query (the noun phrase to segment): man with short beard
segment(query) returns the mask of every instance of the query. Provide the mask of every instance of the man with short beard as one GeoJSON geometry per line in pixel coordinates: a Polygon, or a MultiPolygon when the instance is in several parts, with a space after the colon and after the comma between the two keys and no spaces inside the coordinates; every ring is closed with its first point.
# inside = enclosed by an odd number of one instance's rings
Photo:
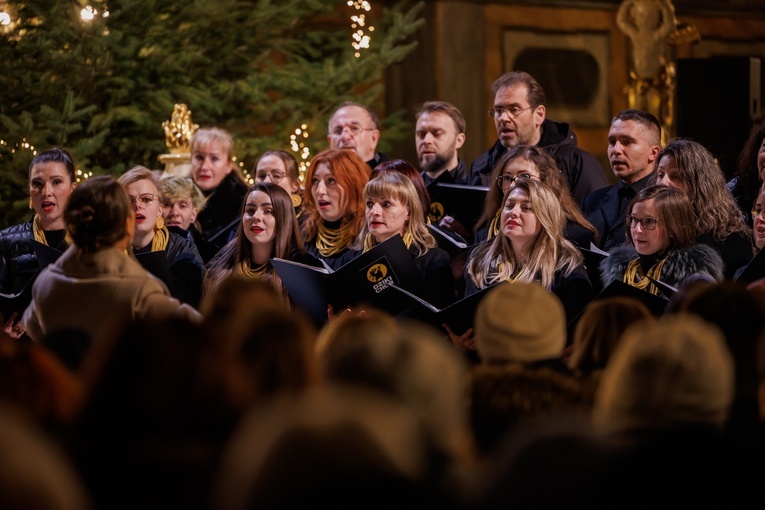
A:
{"type": "Polygon", "coordinates": [[[458,151],[464,143],[466,122],[461,112],[452,104],[440,101],[431,101],[423,104],[416,114],[416,128],[415,137],[417,154],[423,179],[428,186],[435,181],[442,183],[466,184],[468,177],[466,165],[458,158],[458,151]]]}

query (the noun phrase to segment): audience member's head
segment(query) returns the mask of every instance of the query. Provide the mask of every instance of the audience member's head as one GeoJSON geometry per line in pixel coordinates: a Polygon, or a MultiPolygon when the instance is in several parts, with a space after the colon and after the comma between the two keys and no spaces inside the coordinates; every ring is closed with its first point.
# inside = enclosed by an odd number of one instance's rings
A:
{"type": "Polygon", "coordinates": [[[719,329],[694,316],[681,314],[662,318],[655,322],[640,322],[629,328],[603,373],[595,400],[594,423],[599,430],[606,433],[633,432],[644,430],[664,431],[691,428],[721,428],[727,419],[734,392],[733,361],[719,329]]]}
{"type": "Polygon", "coordinates": [[[627,297],[611,297],[605,299],[592,302],[584,311],[578,321],[574,332],[571,355],[567,361],[568,367],[586,374],[604,368],[620,341],[622,335],[627,328],[634,323],[643,320],[649,320],[653,317],[647,307],[641,302],[636,299],[627,297]]]}
{"type": "Polygon", "coordinates": [[[3,404],[0,408],[0,472],[0,498],[3,508],[10,509],[39,510],[87,510],[91,506],[82,484],[74,470],[62,452],[34,423],[3,404]]]}
{"type": "Polygon", "coordinates": [[[483,363],[512,362],[529,363],[561,358],[566,340],[566,324],[563,306],[558,298],[538,284],[521,282],[507,282],[499,284],[485,296],[477,308],[475,318],[475,338],[478,353],[483,363]]]}
{"type": "Polygon", "coordinates": [[[378,393],[355,388],[328,386],[291,398],[281,397],[255,409],[243,420],[224,452],[214,487],[214,506],[222,510],[267,509],[300,507],[308,500],[316,506],[327,508],[390,508],[394,506],[429,506],[422,482],[427,473],[427,451],[420,426],[409,408],[384,397],[378,393]]]}
{"type": "Polygon", "coordinates": [[[359,385],[380,391],[405,404],[418,416],[437,449],[452,458],[464,459],[469,453],[467,416],[468,402],[468,368],[459,355],[429,328],[413,323],[399,323],[393,317],[378,311],[371,310],[362,315],[344,314],[328,325],[322,333],[318,346],[319,355],[328,380],[359,385]]]}

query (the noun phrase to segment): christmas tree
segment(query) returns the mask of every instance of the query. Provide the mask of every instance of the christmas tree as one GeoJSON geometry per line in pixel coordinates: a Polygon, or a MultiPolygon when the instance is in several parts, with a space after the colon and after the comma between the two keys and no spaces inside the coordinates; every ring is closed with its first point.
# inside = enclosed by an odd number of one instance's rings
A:
{"type": "MultiPolygon", "coordinates": [[[[343,100],[353,100],[379,108],[381,78],[386,67],[403,59],[415,47],[410,37],[424,22],[418,17],[423,4],[406,2],[384,8],[365,1],[327,0],[200,0],[185,2],[142,0],[88,0],[88,4],[62,0],[8,0],[4,9],[11,22],[0,26],[0,91],[0,198],[5,206],[0,228],[27,218],[27,170],[33,151],[59,146],[69,149],[83,172],[118,175],[136,164],[157,168],[157,156],[166,151],[161,123],[168,119],[176,103],[186,103],[198,125],[224,127],[234,134],[238,159],[249,162],[266,149],[307,149],[313,154],[326,147],[326,125],[330,111],[343,100]]],[[[403,117],[394,115],[385,120],[393,133],[403,117]]]]}

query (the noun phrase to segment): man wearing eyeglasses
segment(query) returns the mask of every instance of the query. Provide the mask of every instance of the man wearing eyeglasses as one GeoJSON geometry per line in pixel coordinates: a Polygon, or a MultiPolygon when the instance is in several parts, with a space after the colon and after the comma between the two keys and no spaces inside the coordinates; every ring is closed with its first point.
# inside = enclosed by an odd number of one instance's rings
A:
{"type": "Polygon", "coordinates": [[[380,135],[378,117],[371,108],[357,103],[345,102],[335,110],[329,121],[327,138],[331,149],[353,149],[372,169],[379,164],[389,159],[376,150],[380,135]]]}
{"type": "Polygon", "coordinates": [[[491,186],[491,179],[494,165],[508,148],[520,145],[539,146],[555,158],[558,167],[563,173],[576,200],[580,202],[589,192],[608,185],[608,181],[601,166],[593,156],[577,146],[577,136],[567,123],[556,122],[546,118],[545,95],[543,88],[531,75],[522,71],[513,71],[503,75],[492,84],[494,99],[493,107],[488,114],[493,118],[499,140],[487,151],[476,159],[471,166],[470,185],[491,186]]]}
{"type": "Polygon", "coordinates": [[[661,129],[658,119],[650,113],[641,110],[629,109],[621,112],[613,119],[608,136],[608,156],[613,173],[619,181],[615,185],[597,190],[587,195],[581,204],[583,212],[589,221],[599,230],[601,249],[608,250],[620,246],[626,242],[626,212],[631,201],[639,191],[645,188],[654,173],[660,149],[661,129]]]}

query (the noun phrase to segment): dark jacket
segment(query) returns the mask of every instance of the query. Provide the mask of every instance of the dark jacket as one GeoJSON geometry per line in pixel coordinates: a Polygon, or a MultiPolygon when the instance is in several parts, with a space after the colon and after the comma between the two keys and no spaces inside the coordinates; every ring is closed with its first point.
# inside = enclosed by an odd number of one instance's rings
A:
{"type": "Polygon", "coordinates": [[[462,160],[458,160],[458,164],[455,168],[444,172],[434,179],[430,178],[425,171],[421,171],[421,175],[426,186],[428,186],[432,183],[463,184],[467,184],[469,177],[466,165],[462,160]]]}
{"type": "Polygon", "coordinates": [[[626,212],[631,201],[638,192],[645,188],[653,174],[650,174],[631,186],[621,182],[608,187],[599,189],[587,195],[581,203],[581,209],[585,216],[596,228],[599,232],[600,242],[600,247],[606,251],[624,245],[626,241],[626,226],[625,222],[626,212]]]}
{"type": "Polygon", "coordinates": [[[32,219],[24,223],[12,226],[0,231],[0,293],[9,294],[18,294],[33,277],[40,268],[33,247],[33,240],[32,219]]]}
{"type": "Polygon", "coordinates": [[[718,241],[709,233],[700,235],[697,239],[697,243],[709,245],[717,250],[723,260],[724,266],[724,274],[725,278],[732,279],[737,272],[752,260],[754,253],[754,249],[751,236],[741,232],[736,232],[728,235],[723,241],[718,241]]]}
{"type": "MultiPolygon", "coordinates": [[[[540,140],[536,146],[545,150],[555,159],[558,166],[565,177],[577,203],[581,202],[587,194],[597,189],[608,186],[608,181],[601,166],[593,156],[577,146],[577,136],[567,123],[561,123],[546,119],[541,126],[542,131],[540,140]]],[[[491,186],[492,173],[495,165],[507,149],[498,140],[491,148],[476,159],[471,166],[470,185],[485,186],[491,186]]]]}
{"type": "Polygon", "coordinates": [[[244,199],[248,188],[232,171],[223,179],[218,187],[207,195],[207,200],[205,206],[199,214],[197,219],[198,229],[190,229],[194,237],[194,241],[204,262],[208,262],[234,235],[241,219],[240,215],[244,199]]]}
{"type": "MultiPolygon", "coordinates": [[[[691,276],[698,275],[718,281],[723,280],[723,261],[715,249],[703,244],[690,247],[671,250],[668,254],[660,275],[660,281],[674,287],[680,287],[691,276]]],[[[600,269],[604,287],[617,280],[622,282],[628,265],[639,256],[633,246],[624,246],[612,250],[609,256],[604,258],[600,265],[600,269]]]]}
{"type": "Polygon", "coordinates": [[[170,235],[166,252],[174,285],[174,291],[173,296],[185,303],[198,307],[201,298],[204,268],[202,259],[190,232],[177,227],[168,227],[170,235]]]}
{"type": "Polygon", "coordinates": [[[441,248],[432,248],[422,255],[417,257],[417,251],[415,247],[410,247],[409,251],[415,259],[415,263],[424,281],[426,294],[423,298],[431,304],[440,309],[445,308],[454,302],[455,298],[455,284],[451,264],[451,260],[449,254],[441,248]]]}

